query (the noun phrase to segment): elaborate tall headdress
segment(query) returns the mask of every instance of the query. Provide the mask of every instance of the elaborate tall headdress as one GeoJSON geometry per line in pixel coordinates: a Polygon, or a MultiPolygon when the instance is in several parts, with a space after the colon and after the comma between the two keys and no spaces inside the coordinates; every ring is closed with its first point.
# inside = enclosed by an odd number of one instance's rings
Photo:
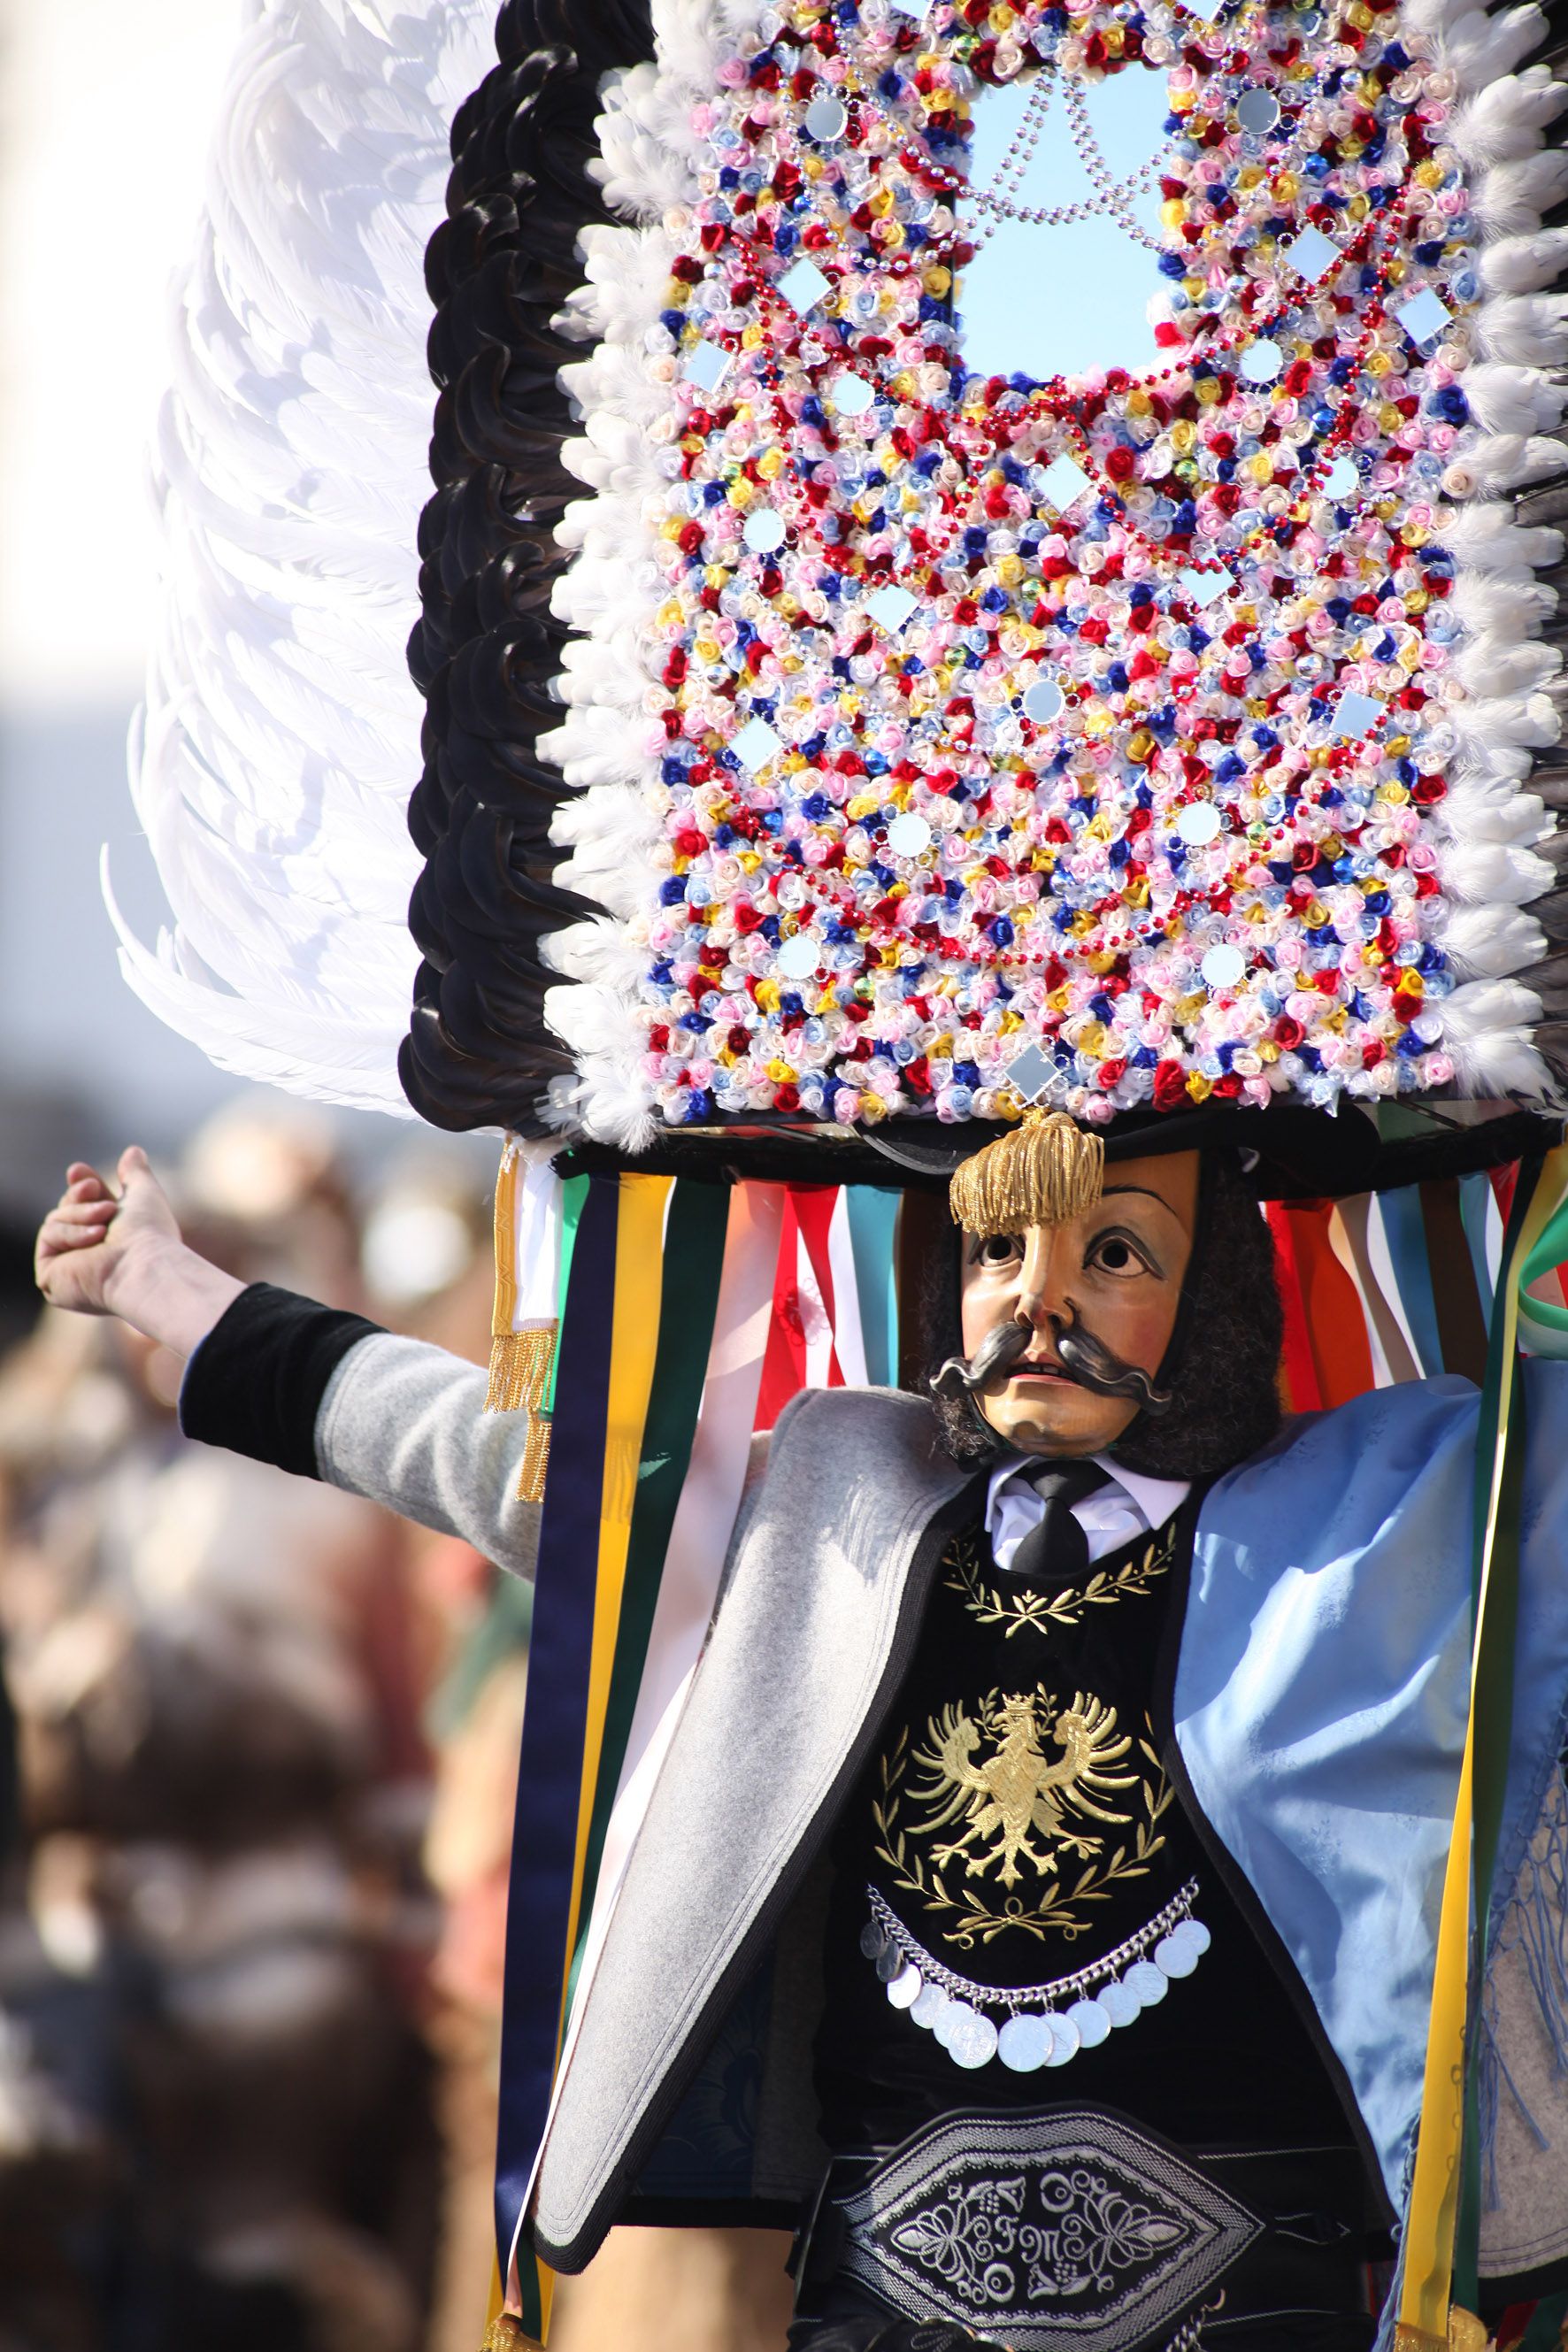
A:
{"type": "MultiPolygon", "coordinates": [[[[967,1181],[979,1221],[1083,1197],[1060,1113],[1115,1150],[1151,1128],[1254,1142],[1277,1191],[1361,1191],[1376,1121],[1384,1182],[1480,1168],[1539,1147],[1566,1066],[1556,834],[1563,323],[1568,157],[1548,142],[1564,102],[1541,7],[1427,0],[291,0],[252,22],[236,71],[159,450],[170,585],[135,783],[176,919],[154,956],[121,929],[131,984],[226,1067],[313,1093],[566,1149],[575,1208],[510,1144],[500,1208],[497,1402],[544,1400],[547,1328],[570,1279],[620,1324],[634,1250],[679,1266],[687,1316],[769,1293],[782,1219],[839,1360],[892,1371],[879,1294],[889,1232],[874,1192],[825,1221],[816,1185],[933,1181],[994,1136],[1018,1139],[967,1181]],[[1168,77],[1154,369],[977,378],[963,361],[963,276],[978,223],[1007,214],[1011,182],[969,188],[974,94],[1026,77],[1064,90],[1135,67],[1168,77]],[[762,1179],[738,1206],[707,1257],[685,1179],[762,1179]],[[595,1250],[573,1249],[588,1171],[637,1171],[595,1209],[595,1250]],[[425,496],[426,335],[438,394],[425,496]]],[[[598,1865],[590,1840],[568,1874],[572,1934],[598,1865]]],[[[1413,1307],[1373,1344],[1419,1361],[1413,1307]]]]}

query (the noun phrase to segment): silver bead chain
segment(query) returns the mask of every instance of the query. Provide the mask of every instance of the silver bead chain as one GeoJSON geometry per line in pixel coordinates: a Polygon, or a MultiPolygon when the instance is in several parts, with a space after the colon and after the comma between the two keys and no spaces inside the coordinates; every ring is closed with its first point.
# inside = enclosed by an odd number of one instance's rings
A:
{"type": "Polygon", "coordinates": [[[987,215],[976,227],[971,240],[977,251],[1005,220],[1027,226],[1056,227],[1068,226],[1107,214],[1133,238],[1158,252],[1159,242],[1147,235],[1131,215],[1131,199],[1157,170],[1161,156],[1151,157],[1123,182],[1118,182],[1107,168],[1089,122],[1082,89],[1074,78],[1061,78],[1070,136],[1096,193],[1089,198],[1054,206],[1025,205],[1017,195],[1044,131],[1057,79],[1041,73],[1019,126],[991,184],[975,189],[960,175],[939,166],[928,166],[930,175],[959,201],[970,204],[987,215]]]}
{"type": "Polygon", "coordinates": [[[1106,163],[1089,121],[1083,84],[1074,77],[1065,85],[1064,102],[1070,135],[1087,176],[1097,192],[1097,207],[1105,210],[1130,238],[1155,253],[1163,250],[1159,239],[1148,234],[1131,213],[1131,199],[1158,168],[1160,155],[1151,158],[1124,182],[1118,182],[1106,163]]]}
{"type": "Polygon", "coordinates": [[[1023,117],[989,188],[973,190],[952,174],[953,192],[966,194],[970,202],[984,209],[990,216],[979,226],[972,240],[977,251],[992,236],[1004,219],[1018,217],[1022,209],[1017,203],[1018,194],[1042,136],[1054,96],[1054,81],[1042,72],[1031,92],[1023,117]]]}

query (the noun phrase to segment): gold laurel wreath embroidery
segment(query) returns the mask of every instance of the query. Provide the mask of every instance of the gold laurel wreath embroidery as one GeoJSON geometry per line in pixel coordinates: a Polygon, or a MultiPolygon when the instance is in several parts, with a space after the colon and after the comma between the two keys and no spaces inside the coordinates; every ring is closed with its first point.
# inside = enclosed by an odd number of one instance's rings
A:
{"type": "MultiPolygon", "coordinates": [[[[1137,1750],[1152,1769],[1152,1776],[1133,1774],[1142,1801],[1142,1818],[1129,1824],[1132,1832],[1109,1854],[1094,1853],[1069,1885],[1058,1875],[1034,1898],[1010,1894],[994,1908],[967,1890],[953,1892],[944,1875],[955,1854],[927,1857],[912,1841],[931,1831],[906,1827],[901,1819],[910,1759],[908,1727],[900,1730],[880,1763],[880,1794],[873,1802],[873,1820],[879,1837],[875,1854],[889,1866],[900,1889],[914,1895],[941,1920],[941,1940],[964,1951],[1014,1928],[1042,1941],[1056,1934],[1070,1943],[1090,1925],[1087,1906],[1106,1901],[1115,1886],[1143,1875],[1166,1842],[1158,1825],[1173,1801],[1173,1792],[1150,1737],[1140,1738],[1137,1750]]],[[[1000,1704],[1000,1694],[992,1694],[987,1707],[1000,1704]]]]}
{"type": "Polygon", "coordinates": [[[972,1534],[957,1537],[947,1553],[945,1588],[961,1598],[967,1612],[986,1627],[1003,1626],[1007,1639],[1024,1627],[1077,1626],[1088,1608],[1142,1595],[1170,1568],[1174,1556],[1174,1530],[1161,1542],[1151,1542],[1142,1556],[1113,1570],[1096,1570],[1082,1587],[1069,1588],[1053,1596],[1032,1592],[1002,1595],[985,1582],[977,1540],[972,1534]]]}

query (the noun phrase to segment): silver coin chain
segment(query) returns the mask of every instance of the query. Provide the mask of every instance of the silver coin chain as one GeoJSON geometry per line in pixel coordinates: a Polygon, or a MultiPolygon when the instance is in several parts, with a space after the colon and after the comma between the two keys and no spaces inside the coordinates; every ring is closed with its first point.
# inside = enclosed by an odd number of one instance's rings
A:
{"type": "Polygon", "coordinates": [[[1177,1925],[1190,1916],[1199,1890],[1195,1876],[1183,1886],[1163,1910],[1115,1948],[1079,1971],[1046,1983],[1020,1988],[986,1986],[961,1976],[929,1953],[903,1925],[874,1885],[867,1889],[873,1921],[887,1946],[898,1950],[906,1963],[919,1969],[923,1983],[935,1984],[955,2000],[1016,2013],[1026,2009],[1048,2009],[1066,1999],[1089,1995],[1140,1958],[1177,1925]]]}

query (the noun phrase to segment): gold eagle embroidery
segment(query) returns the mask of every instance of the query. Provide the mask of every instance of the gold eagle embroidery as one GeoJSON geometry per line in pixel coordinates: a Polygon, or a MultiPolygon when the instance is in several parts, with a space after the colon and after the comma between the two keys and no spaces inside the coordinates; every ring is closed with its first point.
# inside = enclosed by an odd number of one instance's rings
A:
{"type": "Polygon", "coordinates": [[[1071,1706],[1059,1708],[1042,1685],[1028,1695],[991,1694],[973,1717],[960,1706],[947,1707],[927,1723],[927,1745],[915,1751],[911,1795],[932,1810],[910,1826],[917,1835],[932,1836],[962,1822],[961,1832],[932,1851],[938,1870],[963,1853],[968,1878],[997,1869],[1004,1887],[1019,1883],[1021,1860],[1043,1874],[1058,1869],[1055,1847],[1064,1847],[1082,1860],[1098,1853],[1104,1841],[1071,1825],[1073,1813],[1105,1825],[1125,1825],[1132,1817],[1103,1801],[1139,1784],[1139,1772],[1112,1770],[1128,1756],[1132,1742],[1118,1732],[1115,1708],[1088,1694],[1076,1694],[1071,1706]],[[1047,1737],[1060,1754],[1048,1759],[1042,1743],[1047,1737]],[[995,1752],[976,1758],[985,1741],[995,1752]]]}

